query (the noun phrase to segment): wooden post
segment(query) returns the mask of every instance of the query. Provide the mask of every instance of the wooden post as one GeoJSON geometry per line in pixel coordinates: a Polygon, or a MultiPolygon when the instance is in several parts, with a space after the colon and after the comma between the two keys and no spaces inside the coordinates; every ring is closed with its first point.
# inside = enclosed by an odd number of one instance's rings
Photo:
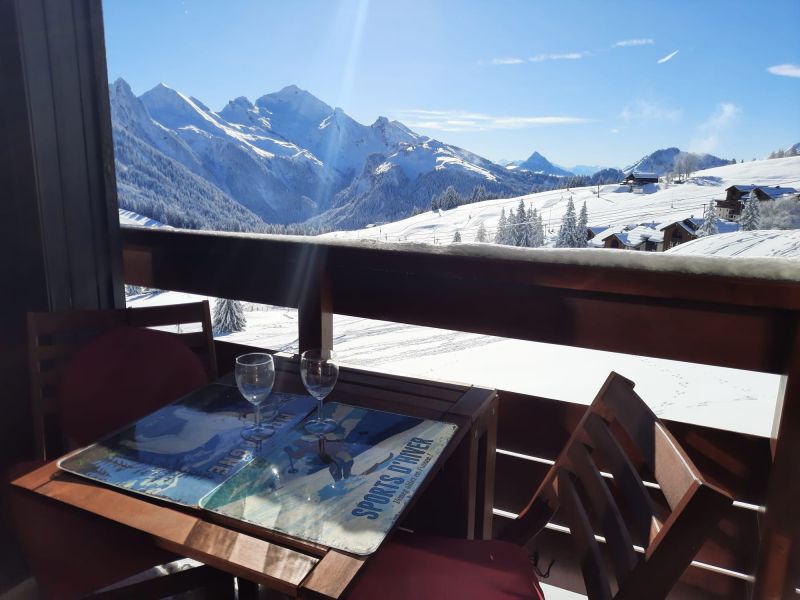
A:
{"type": "Polygon", "coordinates": [[[324,255],[317,255],[301,263],[305,278],[298,304],[299,308],[298,321],[299,354],[313,348],[318,348],[324,351],[333,349],[332,300],[330,284],[324,255]]]}
{"type": "Polygon", "coordinates": [[[4,390],[0,405],[4,420],[0,425],[0,466],[26,455],[31,447],[27,383],[25,314],[29,311],[118,308],[125,305],[121,273],[121,253],[101,4],[100,0],[0,0],[0,176],[0,222],[14,224],[4,228],[0,277],[9,292],[0,301],[0,388],[4,390]]]}
{"type": "Polygon", "coordinates": [[[800,416],[800,323],[794,320],[794,342],[790,351],[787,373],[781,387],[783,398],[779,398],[779,407],[782,401],[782,409],[778,414],[780,421],[777,428],[777,438],[774,442],[774,458],[767,492],[766,511],[763,520],[753,599],[758,600],[778,600],[795,597],[795,588],[800,587],[800,514],[797,509],[800,504],[800,416]]]}

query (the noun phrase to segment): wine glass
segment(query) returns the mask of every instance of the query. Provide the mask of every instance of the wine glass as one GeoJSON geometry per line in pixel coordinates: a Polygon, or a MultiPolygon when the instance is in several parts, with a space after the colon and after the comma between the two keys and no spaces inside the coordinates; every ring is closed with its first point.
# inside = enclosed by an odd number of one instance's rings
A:
{"type": "Polygon", "coordinates": [[[262,405],[271,393],[275,378],[275,371],[273,357],[266,353],[250,353],[236,357],[235,377],[238,388],[243,397],[255,407],[254,425],[244,429],[241,434],[244,439],[254,442],[259,442],[269,437],[274,433],[273,429],[261,423],[261,409],[262,405]]]}
{"type": "Polygon", "coordinates": [[[311,349],[301,354],[300,372],[303,383],[309,394],[317,400],[317,417],[307,422],[305,428],[307,432],[317,435],[323,435],[336,429],[337,425],[335,420],[322,418],[323,399],[333,390],[338,378],[339,370],[337,356],[332,350],[311,349]]]}

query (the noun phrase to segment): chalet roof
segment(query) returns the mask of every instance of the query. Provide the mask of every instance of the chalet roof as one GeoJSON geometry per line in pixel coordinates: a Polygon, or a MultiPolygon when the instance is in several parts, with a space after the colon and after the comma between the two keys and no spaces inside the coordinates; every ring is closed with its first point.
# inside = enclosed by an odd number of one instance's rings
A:
{"type": "Polygon", "coordinates": [[[698,228],[703,225],[704,219],[700,218],[690,217],[680,222],[679,225],[683,226],[685,229],[691,233],[695,233],[698,228]]]}
{"type": "Polygon", "coordinates": [[[632,227],[629,226],[621,230],[611,231],[608,235],[604,236],[604,240],[614,235],[623,244],[627,247],[637,247],[648,241],[655,243],[659,243],[663,242],[664,236],[663,232],[656,223],[643,223],[632,227]]]}
{"type": "Polygon", "coordinates": [[[589,243],[594,246],[601,247],[603,246],[606,239],[631,227],[621,224],[617,224],[615,225],[603,227],[603,230],[595,234],[595,236],[589,243]]]}
{"type": "Polygon", "coordinates": [[[628,176],[628,178],[632,177],[635,179],[658,179],[658,175],[653,172],[646,172],[632,171],[628,176]]]}
{"type": "Polygon", "coordinates": [[[754,190],[758,190],[773,199],[781,196],[799,193],[796,189],[791,187],[771,186],[747,185],[734,185],[726,188],[726,192],[735,189],[743,194],[748,194],[754,190]]]}
{"type": "Polygon", "coordinates": [[[771,186],[759,186],[760,191],[761,191],[773,199],[786,195],[795,194],[799,192],[794,188],[789,187],[771,186]]]}
{"type": "MultiPolygon", "coordinates": [[[[696,234],[696,232],[702,225],[705,219],[701,218],[690,217],[679,221],[668,221],[657,225],[656,228],[661,232],[663,240],[663,230],[672,225],[676,225],[682,228],[692,235],[696,234]]],[[[739,224],[735,222],[719,219],[718,224],[719,233],[725,233],[734,232],[739,230],[739,224]]]]}
{"type": "Polygon", "coordinates": [[[609,229],[609,226],[591,226],[587,228],[590,231],[595,235],[602,233],[608,229],[609,229]]]}
{"type": "Polygon", "coordinates": [[[725,189],[726,192],[735,189],[743,193],[748,193],[754,189],[758,188],[760,186],[752,185],[733,185],[725,189]]]}

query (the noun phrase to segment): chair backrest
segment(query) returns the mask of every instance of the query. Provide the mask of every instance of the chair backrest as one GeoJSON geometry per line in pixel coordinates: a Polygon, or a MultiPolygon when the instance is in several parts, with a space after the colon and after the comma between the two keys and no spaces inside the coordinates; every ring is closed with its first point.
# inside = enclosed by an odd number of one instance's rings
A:
{"type": "Polygon", "coordinates": [[[520,514],[504,537],[527,546],[553,516],[563,517],[569,528],[580,562],[588,595],[591,600],[664,599],[691,561],[732,500],[726,493],[708,484],[679,444],[633,389],[634,383],[612,371],[529,504],[520,514]],[[661,491],[645,484],[643,477],[658,484],[661,491]],[[601,542],[607,551],[601,553],[601,542]]]}
{"type": "Polygon", "coordinates": [[[64,452],[63,441],[58,425],[58,415],[56,396],[63,369],[81,347],[104,332],[123,326],[136,327],[162,327],[201,324],[201,331],[174,334],[200,358],[211,380],[217,378],[217,369],[209,305],[207,301],[151,307],[88,311],[72,311],[28,314],[28,346],[31,396],[36,453],[37,458],[51,459],[64,452]]]}

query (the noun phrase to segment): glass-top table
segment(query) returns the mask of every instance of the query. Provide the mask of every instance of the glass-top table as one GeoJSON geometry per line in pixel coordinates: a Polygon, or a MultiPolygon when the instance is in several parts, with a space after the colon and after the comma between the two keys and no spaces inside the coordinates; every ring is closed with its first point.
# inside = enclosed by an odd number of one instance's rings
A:
{"type": "Polygon", "coordinates": [[[146,535],[154,545],[288,595],[340,599],[368,560],[370,553],[400,523],[422,533],[464,537],[491,536],[498,398],[494,390],[454,383],[423,380],[344,367],[328,407],[342,427],[324,441],[305,438],[301,425],[314,404],[309,396],[292,395],[303,390],[296,360],[276,356],[276,390],[285,394],[277,433],[258,448],[243,441],[239,431],[250,423],[252,409],[240,399],[229,375],[89,447],[64,456],[61,461],[47,463],[11,482],[19,490],[89,513],[146,535]]]}
{"type": "Polygon", "coordinates": [[[355,554],[370,554],[377,549],[458,428],[455,424],[331,402],[324,406],[325,416],[337,422],[337,430],[321,436],[305,433],[303,423],[316,404],[310,396],[276,393],[281,408],[273,424],[275,434],[257,445],[244,439],[241,434],[252,413],[236,389],[225,385],[210,385],[149,415],[58,463],[61,470],[128,491],[191,507],[203,509],[304,540],[355,554]]]}

